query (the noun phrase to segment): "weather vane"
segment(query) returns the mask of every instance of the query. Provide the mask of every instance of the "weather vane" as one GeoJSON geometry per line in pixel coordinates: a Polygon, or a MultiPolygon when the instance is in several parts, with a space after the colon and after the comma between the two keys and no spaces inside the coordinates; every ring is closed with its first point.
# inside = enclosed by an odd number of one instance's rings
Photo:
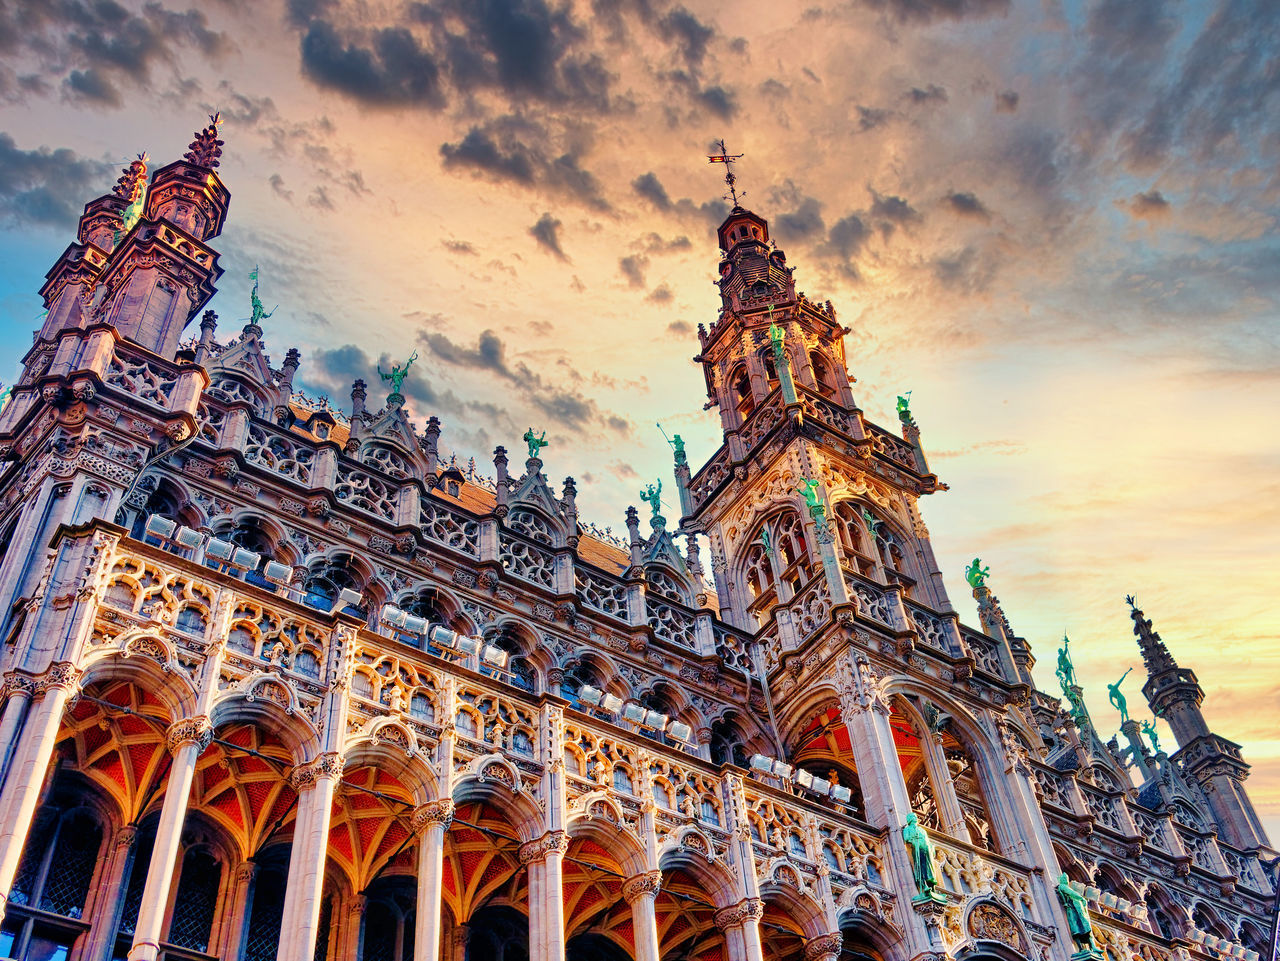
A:
{"type": "MultiPolygon", "coordinates": [[[[739,196],[736,190],[736,176],[732,170],[732,164],[742,158],[744,154],[729,155],[727,151],[724,140],[720,140],[716,144],[720,149],[720,154],[708,156],[708,163],[724,163],[726,170],[725,181],[731,193],[725,199],[732,199],[735,208],[739,205],[739,196]]],[[[746,196],[744,191],[742,196],[746,196]]]]}

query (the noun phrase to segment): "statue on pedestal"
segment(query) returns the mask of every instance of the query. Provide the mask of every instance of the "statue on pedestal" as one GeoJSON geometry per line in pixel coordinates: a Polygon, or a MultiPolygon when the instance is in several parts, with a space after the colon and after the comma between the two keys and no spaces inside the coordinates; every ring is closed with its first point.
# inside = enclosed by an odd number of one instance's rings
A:
{"type": "Polygon", "coordinates": [[[1113,684],[1108,684],[1109,697],[1110,701],[1117,709],[1121,713],[1122,725],[1130,720],[1127,708],[1127,702],[1125,697],[1120,691],[1120,687],[1123,681],[1131,671],[1130,667],[1119,680],[1113,684]]]}
{"type": "Polygon", "coordinates": [[[989,567],[982,567],[979,557],[975,557],[972,563],[966,567],[965,576],[967,581],[973,589],[977,590],[986,587],[985,582],[990,573],[989,567]]]}
{"type": "Polygon", "coordinates": [[[919,823],[917,813],[911,812],[907,817],[902,834],[911,854],[913,876],[918,893],[917,898],[923,900],[936,898],[937,879],[933,863],[932,846],[927,832],[919,823]]]}
{"type": "Polygon", "coordinates": [[[1098,950],[1093,937],[1091,920],[1088,915],[1087,900],[1084,896],[1073,888],[1066,873],[1061,873],[1056,886],[1056,891],[1067,916],[1069,932],[1079,955],[1093,954],[1098,950]]]}
{"type": "Polygon", "coordinates": [[[545,430],[539,435],[535,435],[533,428],[529,427],[524,435],[522,439],[526,442],[528,450],[528,457],[531,459],[537,459],[540,455],[540,450],[549,444],[545,439],[545,430]]]}

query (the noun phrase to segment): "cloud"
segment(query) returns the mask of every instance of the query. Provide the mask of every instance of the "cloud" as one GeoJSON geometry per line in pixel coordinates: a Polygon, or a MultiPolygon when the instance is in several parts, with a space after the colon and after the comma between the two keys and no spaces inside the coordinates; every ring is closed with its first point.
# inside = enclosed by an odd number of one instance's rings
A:
{"type": "Polygon", "coordinates": [[[857,213],[851,214],[832,225],[828,235],[828,242],[837,254],[844,260],[851,260],[857,256],[871,235],[871,230],[857,213]]]}
{"type": "Polygon", "coordinates": [[[326,188],[322,185],[317,185],[307,199],[307,203],[314,208],[325,211],[332,211],[336,209],[334,204],[326,188]]]}
{"type": "Polygon", "coordinates": [[[914,105],[924,105],[936,103],[946,103],[949,99],[946,89],[936,84],[930,84],[923,88],[919,87],[912,87],[904,97],[914,105]]]}
{"type": "Polygon", "coordinates": [[[67,228],[76,224],[84,202],[98,191],[105,192],[109,184],[110,164],[85,158],[66,148],[51,150],[46,147],[29,150],[21,150],[10,135],[0,132],[0,219],[15,224],[40,224],[67,228]]]}
{"type": "Polygon", "coordinates": [[[994,96],[995,102],[995,108],[997,113],[1013,113],[1017,111],[1020,100],[1020,96],[1016,91],[1010,90],[996,92],[994,96]]]}
{"type": "Polygon", "coordinates": [[[441,242],[441,246],[453,253],[471,256],[477,256],[479,252],[475,246],[470,241],[452,240],[445,240],[441,242]]]}
{"type": "Polygon", "coordinates": [[[561,221],[544,212],[537,222],[529,229],[529,233],[533,236],[540,247],[563,262],[570,262],[562,248],[560,239],[561,221]]]}
{"type": "Polygon", "coordinates": [[[712,225],[718,225],[728,213],[726,205],[709,200],[697,205],[687,197],[674,202],[657,176],[651,171],[634,178],[631,184],[633,191],[659,211],[672,213],[690,219],[696,219],[712,225]]]}
{"type": "Polygon", "coordinates": [[[194,8],[178,10],[152,0],[135,13],[109,0],[89,4],[72,0],[47,0],[43,2],[18,2],[0,9],[0,53],[35,53],[39,65],[25,89],[46,88],[50,81],[61,80],[63,93],[69,100],[113,108],[123,103],[120,84],[146,85],[156,65],[180,65],[189,50],[217,60],[233,46],[226,35],[210,28],[205,12],[194,8]]]}
{"type": "Polygon", "coordinates": [[[682,5],[668,12],[658,23],[660,33],[674,42],[690,68],[696,69],[701,66],[705,58],[708,44],[715,33],[714,29],[701,22],[682,5]]]}
{"type": "Polygon", "coordinates": [[[643,288],[645,284],[645,271],[648,265],[648,258],[642,255],[632,255],[620,258],[619,269],[627,281],[629,286],[633,288],[643,288]]]}
{"type": "Polygon", "coordinates": [[[892,195],[881,195],[872,188],[873,203],[869,214],[880,220],[879,228],[887,240],[896,227],[914,224],[922,219],[920,214],[903,198],[892,195]]]}
{"type": "Polygon", "coordinates": [[[654,289],[646,298],[647,301],[655,303],[669,303],[674,299],[674,295],[669,286],[665,282],[654,289]]]}
{"type": "Polygon", "coordinates": [[[280,173],[276,172],[271,174],[268,181],[272,189],[273,193],[285,200],[291,202],[293,197],[293,192],[285,187],[283,178],[280,173]]]}
{"type": "MultiPolygon", "coordinates": [[[[561,386],[565,381],[578,382],[584,378],[569,366],[566,377],[545,378],[523,362],[508,360],[506,344],[492,329],[481,332],[474,347],[459,344],[441,332],[421,329],[417,339],[442,363],[463,370],[470,370],[494,376],[511,386],[522,403],[530,410],[576,432],[583,432],[593,425],[617,428],[617,422],[627,426],[626,420],[613,413],[600,410],[596,401],[580,392],[561,386]]],[[[567,358],[560,361],[562,366],[568,366],[567,358]]]]}
{"type": "Polygon", "coordinates": [[[821,211],[822,204],[814,197],[804,197],[796,208],[780,215],[776,219],[776,235],[787,240],[793,239],[801,240],[816,236],[821,237],[825,230],[825,226],[821,211]]]}
{"type": "Polygon", "coordinates": [[[885,13],[902,23],[926,24],[939,20],[958,20],[966,18],[982,18],[1006,13],[1009,8],[1009,0],[862,0],[865,6],[885,13]]]}
{"type": "Polygon", "coordinates": [[[581,144],[568,145],[562,152],[556,145],[557,137],[540,123],[513,113],[472,126],[460,142],[441,144],[440,151],[445,168],[469,170],[475,175],[525,186],[539,185],[555,193],[569,197],[598,210],[608,210],[610,206],[603,196],[598,182],[592,173],[581,166],[581,144]]]}
{"type": "Polygon", "coordinates": [[[301,41],[301,61],[304,74],[319,85],[348,95],[367,104],[381,106],[417,104],[437,108],[443,107],[445,101],[440,82],[440,70],[433,55],[422,47],[414,36],[405,28],[387,28],[375,31],[367,38],[367,46],[345,40],[333,24],[321,20],[311,21],[301,41]]]}
{"type": "Polygon", "coordinates": [[[693,327],[689,322],[682,320],[677,320],[669,323],[666,329],[668,333],[682,337],[690,335],[693,331],[693,327]]]}
{"type": "Polygon", "coordinates": [[[1167,218],[1171,210],[1171,204],[1158,189],[1154,188],[1148,191],[1137,193],[1126,202],[1118,202],[1119,206],[1126,209],[1135,219],[1154,220],[1167,218]]]}
{"type": "Polygon", "coordinates": [[[969,217],[987,222],[991,220],[991,213],[977,196],[971,192],[961,192],[953,191],[944,196],[944,201],[953,212],[962,217],[969,217]]]}
{"type": "Polygon", "coordinates": [[[857,105],[858,119],[858,129],[864,133],[887,124],[894,116],[891,110],[869,107],[862,105],[857,105]]]}
{"type": "Polygon", "coordinates": [[[669,240],[665,239],[656,232],[651,232],[638,240],[635,245],[647,253],[654,254],[662,254],[688,250],[692,249],[692,243],[687,236],[681,235],[669,240]]]}
{"type": "Polygon", "coordinates": [[[635,193],[652,204],[657,209],[661,211],[672,210],[673,204],[664,186],[652,171],[639,176],[632,181],[631,185],[635,193]]]}

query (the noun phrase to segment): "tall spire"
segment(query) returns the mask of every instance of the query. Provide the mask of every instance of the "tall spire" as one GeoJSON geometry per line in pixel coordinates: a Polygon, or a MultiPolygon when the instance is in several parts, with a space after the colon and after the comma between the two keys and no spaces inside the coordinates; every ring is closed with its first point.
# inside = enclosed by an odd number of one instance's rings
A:
{"type": "MultiPolygon", "coordinates": [[[[732,164],[742,158],[745,154],[728,154],[723,138],[715,144],[720,148],[720,154],[708,156],[708,163],[720,163],[725,165],[725,174],[724,179],[729,191],[724,199],[731,199],[735,210],[740,209],[740,196],[736,189],[736,176],[732,170],[732,164]]],[[[745,190],[741,196],[745,197],[745,190]]]]}
{"type": "Polygon", "coordinates": [[[197,132],[183,159],[190,164],[213,169],[219,167],[224,141],[218,138],[218,129],[222,122],[219,111],[210,116],[210,124],[197,132]]]}
{"type": "Polygon", "coordinates": [[[1148,675],[1152,676],[1168,670],[1177,670],[1178,666],[1159,634],[1153,630],[1152,620],[1144,618],[1142,610],[1137,608],[1133,595],[1127,595],[1126,600],[1131,610],[1131,617],[1134,623],[1133,631],[1137,639],[1148,675]]]}

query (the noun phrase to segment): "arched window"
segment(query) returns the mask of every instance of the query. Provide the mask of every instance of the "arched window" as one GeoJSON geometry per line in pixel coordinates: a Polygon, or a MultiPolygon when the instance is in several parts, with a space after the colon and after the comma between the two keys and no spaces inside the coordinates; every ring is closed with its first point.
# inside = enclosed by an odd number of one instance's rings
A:
{"type": "Polygon", "coordinates": [[[245,572],[245,580],[274,592],[278,587],[263,576],[262,569],[270,561],[275,559],[276,539],[258,518],[249,517],[241,520],[234,528],[219,536],[240,548],[260,555],[260,561],[255,569],[245,572]]]}
{"type": "Polygon", "coordinates": [[[948,771],[970,840],[974,845],[994,851],[998,850],[977,766],[968,748],[958,740],[950,730],[942,730],[942,745],[948,771]]]}
{"type": "MultiPolygon", "coordinates": [[[[339,555],[312,569],[305,578],[303,585],[306,603],[315,608],[327,611],[331,609],[344,589],[360,592],[363,586],[363,579],[350,558],[344,555],[339,555]]],[[[350,605],[343,612],[362,618],[367,617],[367,611],[361,606],[350,605]]]]}
{"type": "Polygon", "coordinates": [[[536,672],[525,655],[525,643],[517,630],[509,626],[489,633],[485,639],[487,644],[497,647],[509,654],[505,670],[501,670],[481,659],[481,672],[487,676],[499,678],[525,691],[532,693],[536,690],[536,672]]]}
{"type": "Polygon", "coordinates": [[[144,539],[147,518],[152,515],[162,516],[180,524],[185,523],[182,508],[184,499],[179,489],[164,479],[160,479],[136,515],[130,529],[130,536],[136,539],[144,539]]]}
{"type": "Polygon", "coordinates": [[[1182,925],[1176,922],[1174,916],[1162,898],[1154,891],[1149,891],[1145,897],[1144,902],[1148,909],[1148,922],[1153,933],[1165,938],[1179,937],[1182,933],[1182,925]]]}
{"type": "Polygon", "coordinates": [[[842,501],[833,509],[845,564],[863,577],[882,580],[887,584],[901,584],[907,597],[911,597],[916,582],[910,568],[907,550],[887,522],[863,505],[852,501],[842,501]]]}
{"type": "Polygon", "coordinates": [[[835,368],[817,349],[810,351],[809,357],[815,383],[818,392],[825,397],[836,398],[838,391],[838,384],[834,375],[835,368]]]}
{"type": "Polygon", "coordinates": [[[369,889],[362,927],[361,961],[413,961],[415,891],[412,881],[400,878],[380,879],[369,889]]]}
{"type": "Polygon", "coordinates": [[[744,422],[754,410],[755,402],[751,387],[750,380],[745,368],[739,366],[730,376],[729,381],[732,386],[735,406],[744,422]]]}
{"type": "Polygon", "coordinates": [[[62,812],[52,809],[42,811],[30,835],[9,894],[8,908],[0,936],[0,956],[16,958],[47,959],[65,958],[84,928],[66,921],[80,921],[101,848],[102,833],[96,818],[83,809],[62,812]]]}
{"type": "Polygon", "coordinates": [[[565,949],[565,961],[630,961],[632,954],[604,935],[593,932],[584,932],[568,939],[565,949]]]}
{"type": "Polygon", "coordinates": [[[244,949],[241,956],[244,961],[276,961],[278,946],[280,940],[287,875],[288,851],[276,848],[269,852],[260,863],[254,882],[244,949]]]}
{"type": "Polygon", "coordinates": [[[329,955],[330,941],[332,934],[333,922],[333,896],[326,896],[322,903],[318,921],[316,944],[313,956],[313,961],[326,961],[329,955]]]}
{"type": "Polygon", "coordinates": [[[772,346],[768,345],[760,349],[759,354],[760,361],[770,390],[778,386],[778,375],[776,367],[776,362],[772,346]]]}
{"type": "Polygon", "coordinates": [[[746,741],[733,715],[727,715],[711,724],[710,756],[713,764],[732,764],[746,768],[749,759],[746,741]]]}
{"type": "Polygon", "coordinates": [[[579,663],[564,671],[560,685],[560,695],[570,702],[572,706],[581,710],[583,706],[580,700],[580,691],[582,686],[586,685],[603,690],[604,682],[601,673],[590,664],[581,660],[579,663]]]}
{"type": "Polygon", "coordinates": [[[810,576],[810,565],[802,522],[797,511],[789,510],[768,519],[758,527],[745,555],[743,573],[746,588],[751,597],[748,610],[760,624],[764,623],[775,604],[788,602],[803,589],[810,576]]]}
{"type": "Polygon", "coordinates": [[[205,850],[193,847],[184,854],[168,937],[169,944],[208,954],[210,933],[215,912],[221,880],[222,867],[220,862],[205,850]]]}
{"type": "Polygon", "coordinates": [[[475,911],[467,923],[469,933],[464,961],[529,961],[529,925],[527,917],[511,907],[486,905],[475,911]]]}

